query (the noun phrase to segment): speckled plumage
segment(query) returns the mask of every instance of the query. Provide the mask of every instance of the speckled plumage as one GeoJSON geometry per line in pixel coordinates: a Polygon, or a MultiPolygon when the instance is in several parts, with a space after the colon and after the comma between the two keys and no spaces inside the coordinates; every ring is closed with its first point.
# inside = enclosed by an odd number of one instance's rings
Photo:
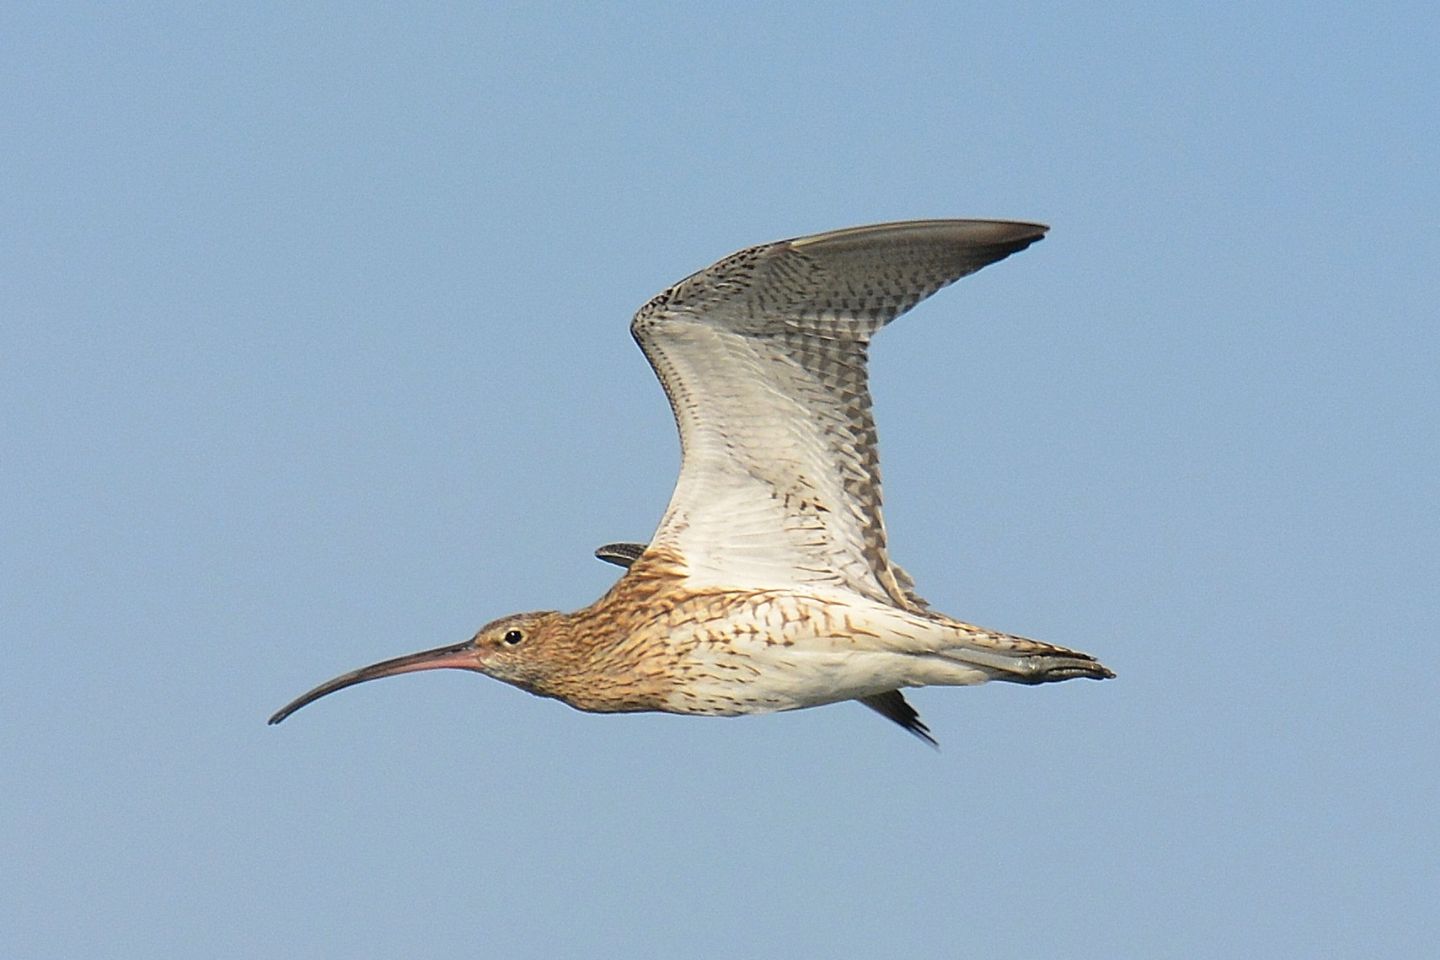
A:
{"type": "Polygon", "coordinates": [[[650,545],[606,545],[596,555],[630,568],[596,603],[573,613],[520,614],[494,621],[464,643],[374,665],[329,681],[285,707],[271,722],[334,690],[381,676],[440,667],[472,669],[589,712],[659,711],[701,715],[762,713],[857,699],[927,740],[930,733],[898,691],[907,686],[978,684],[993,679],[1030,683],[1113,675],[1087,654],[962,623],[930,609],[907,574],[890,560],[882,514],[877,444],[866,373],[868,345],[876,331],[938,289],[1041,238],[1044,226],[998,221],[926,221],[857,228],[748,248],[678,283],[640,308],[630,328],[665,389],[680,432],[683,457],[680,480],[650,545]]]}

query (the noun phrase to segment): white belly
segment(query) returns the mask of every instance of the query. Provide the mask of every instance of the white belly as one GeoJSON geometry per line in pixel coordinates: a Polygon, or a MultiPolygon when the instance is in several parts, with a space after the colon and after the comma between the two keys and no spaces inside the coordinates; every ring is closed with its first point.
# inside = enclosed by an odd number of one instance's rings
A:
{"type": "Polygon", "coordinates": [[[707,623],[686,655],[682,671],[686,680],[667,698],[667,708],[673,712],[712,715],[736,715],[797,709],[878,694],[907,686],[982,684],[990,675],[980,669],[939,655],[951,633],[945,625],[900,610],[864,601],[839,604],[808,597],[781,596],[742,619],[707,623]]]}

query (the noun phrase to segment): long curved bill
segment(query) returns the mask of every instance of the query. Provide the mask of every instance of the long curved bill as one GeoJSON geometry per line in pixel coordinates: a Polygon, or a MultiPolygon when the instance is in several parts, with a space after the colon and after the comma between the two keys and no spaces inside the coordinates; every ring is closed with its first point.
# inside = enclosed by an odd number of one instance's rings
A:
{"type": "Polygon", "coordinates": [[[270,717],[268,723],[272,725],[280,723],[297,710],[313,701],[344,688],[363,682],[410,672],[445,668],[478,670],[474,641],[466,641],[458,644],[395,658],[355,670],[337,677],[318,686],[289,703],[270,717]]]}

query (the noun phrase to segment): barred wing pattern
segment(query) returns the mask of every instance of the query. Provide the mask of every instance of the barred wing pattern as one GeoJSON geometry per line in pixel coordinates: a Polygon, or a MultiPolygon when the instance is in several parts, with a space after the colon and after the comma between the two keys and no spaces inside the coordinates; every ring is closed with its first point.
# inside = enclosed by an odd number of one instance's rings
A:
{"type": "Polygon", "coordinates": [[[651,545],[683,556],[689,586],[729,589],[795,589],[847,591],[910,609],[924,608],[907,575],[888,559],[876,441],[866,370],[868,342],[879,329],[944,286],[1039,240],[1047,230],[1043,225],[998,221],[952,220],[886,224],[844,230],[749,248],[687,278],[653,299],[638,312],[630,328],[667,392],[680,433],[683,460],[678,484],[651,545]]]}

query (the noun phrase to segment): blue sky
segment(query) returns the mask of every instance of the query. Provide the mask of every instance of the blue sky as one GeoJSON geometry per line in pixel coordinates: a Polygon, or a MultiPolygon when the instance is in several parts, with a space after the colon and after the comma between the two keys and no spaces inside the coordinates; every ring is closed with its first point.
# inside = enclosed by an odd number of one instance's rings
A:
{"type": "Polygon", "coordinates": [[[1440,897],[1440,686],[1429,663],[1440,627],[1440,332],[1439,18],[1431,4],[796,5],[264,4],[215,8],[162,4],[10,6],[0,16],[0,442],[0,806],[0,955],[19,958],[523,956],[1432,956],[1440,897]],[[912,698],[944,745],[936,754],[854,704],[743,720],[588,716],[476,676],[442,671],[347,690],[270,729],[267,714],[318,681],[373,660],[456,641],[508,611],[588,604],[615,576],[589,553],[605,540],[648,538],[668,497],[679,458],[669,410],[625,327],[634,308],[672,281],[743,245],[867,222],[952,215],[1043,220],[1046,241],[942,293],[881,336],[871,365],[893,552],[937,607],[967,620],[1095,652],[1119,674],[1113,682],[920,690],[912,698]]]}

